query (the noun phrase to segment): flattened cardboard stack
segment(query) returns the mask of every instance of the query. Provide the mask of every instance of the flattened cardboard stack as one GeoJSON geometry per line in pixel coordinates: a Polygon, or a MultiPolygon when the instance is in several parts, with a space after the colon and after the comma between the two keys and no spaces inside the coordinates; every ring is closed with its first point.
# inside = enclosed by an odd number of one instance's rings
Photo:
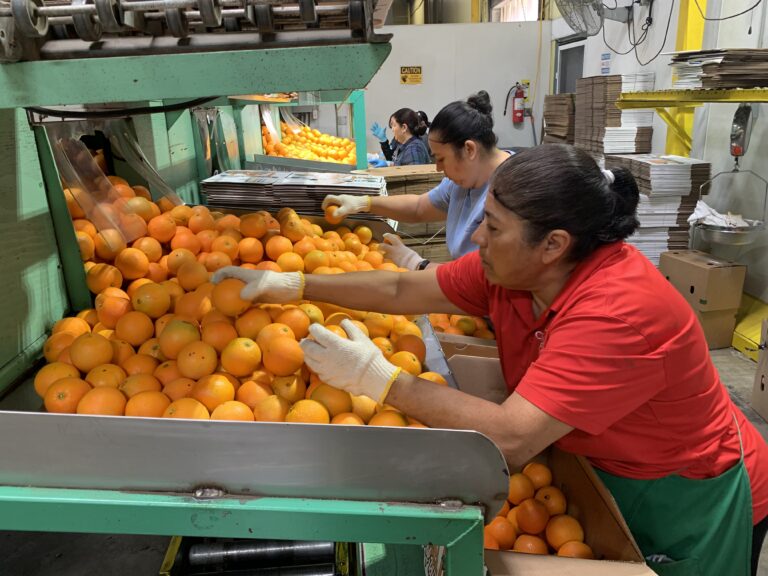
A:
{"type": "Polygon", "coordinates": [[[606,169],[623,167],[631,171],[637,182],[641,194],[637,212],[641,227],[628,241],[642,251],[652,262],[658,266],[661,253],[670,250],[682,250],[687,249],[689,238],[689,227],[687,220],[695,207],[701,185],[710,178],[711,164],[700,160],[675,156],[644,155],[612,155],[605,158],[606,169]]]}
{"type": "MultiPolygon", "coordinates": [[[[440,183],[444,177],[443,172],[437,172],[435,165],[412,165],[369,169],[365,173],[384,177],[386,181],[387,195],[391,196],[405,194],[426,194],[440,183]]],[[[421,256],[434,262],[443,262],[451,260],[446,243],[444,222],[414,223],[398,222],[396,228],[397,233],[402,239],[404,243],[414,250],[421,256]]]]}
{"type": "Polygon", "coordinates": [[[545,95],[543,118],[544,118],[544,132],[543,143],[556,143],[573,144],[575,133],[575,111],[574,94],[570,93],[545,95]]]}
{"type": "Polygon", "coordinates": [[[653,112],[645,111],[621,111],[616,106],[620,93],[653,89],[654,74],[647,74],[636,74],[588,77],[577,80],[577,89],[575,101],[575,145],[593,152],[609,154],[624,153],[650,153],[652,131],[653,112]]]}
{"type": "MultiPolygon", "coordinates": [[[[284,207],[291,207],[301,214],[323,215],[321,204],[327,194],[369,195],[374,196],[387,194],[384,177],[364,174],[351,174],[308,172],[281,172],[269,170],[233,170],[220,173],[203,181],[201,189],[209,206],[213,208],[264,210],[274,213],[284,207]]],[[[366,214],[367,219],[376,219],[380,218],[366,214]]]]}
{"type": "Polygon", "coordinates": [[[702,88],[732,89],[737,88],[768,88],[768,49],[719,49],[697,51],[679,52],[672,59],[670,65],[673,69],[673,89],[702,88]]]}

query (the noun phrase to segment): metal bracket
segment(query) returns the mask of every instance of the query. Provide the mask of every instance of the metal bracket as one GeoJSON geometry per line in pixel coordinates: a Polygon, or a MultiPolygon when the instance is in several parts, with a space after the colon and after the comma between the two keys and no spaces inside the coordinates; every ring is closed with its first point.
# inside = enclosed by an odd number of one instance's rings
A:
{"type": "MultiPolygon", "coordinates": [[[[692,148],[692,137],[677,120],[669,108],[656,108],[657,113],[671,129],[677,138],[678,138],[689,155],[692,148]]],[[[683,111],[692,111],[692,108],[677,108],[674,110],[683,111]]]]}

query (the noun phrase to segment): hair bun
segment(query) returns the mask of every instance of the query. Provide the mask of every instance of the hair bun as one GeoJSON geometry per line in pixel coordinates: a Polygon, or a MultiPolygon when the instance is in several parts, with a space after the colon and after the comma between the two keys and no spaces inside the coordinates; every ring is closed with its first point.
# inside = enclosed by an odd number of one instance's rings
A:
{"type": "Polygon", "coordinates": [[[490,116],[492,112],[492,106],[489,94],[486,91],[482,90],[477,93],[470,96],[467,100],[468,105],[481,113],[490,116]]]}

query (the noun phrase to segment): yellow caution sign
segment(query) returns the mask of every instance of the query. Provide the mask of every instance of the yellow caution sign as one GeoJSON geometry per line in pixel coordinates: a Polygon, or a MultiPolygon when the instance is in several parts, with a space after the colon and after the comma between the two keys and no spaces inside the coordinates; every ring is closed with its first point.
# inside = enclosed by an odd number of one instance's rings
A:
{"type": "Polygon", "coordinates": [[[422,83],[422,66],[400,66],[400,83],[403,84],[414,85],[422,83]]]}

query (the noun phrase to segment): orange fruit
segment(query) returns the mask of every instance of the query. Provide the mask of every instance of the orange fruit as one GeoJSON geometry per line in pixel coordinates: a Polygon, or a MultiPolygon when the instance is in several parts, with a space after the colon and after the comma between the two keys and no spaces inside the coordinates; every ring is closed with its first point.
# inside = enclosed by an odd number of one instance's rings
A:
{"type": "Polygon", "coordinates": [[[156,359],[161,362],[164,362],[166,359],[162,354],[159,347],[159,340],[156,338],[150,338],[141,345],[137,351],[137,355],[147,355],[152,357],[156,359]]]}
{"type": "Polygon", "coordinates": [[[105,261],[113,261],[117,255],[127,247],[126,242],[121,232],[114,228],[107,228],[100,231],[94,238],[94,243],[96,255],[101,259],[105,261]]]}
{"type": "Polygon", "coordinates": [[[219,405],[235,399],[235,387],[226,376],[219,374],[212,374],[199,380],[192,389],[190,396],[201,403],[211,412],[219,405]]]}
{"type": "Polygon", "coordinates": [[[311,273],[320,267],[325,267],[329,266],[329,260],[328,256],[325,252],[315,249],[307,253],[304,257],[304,268],[307,272],[311,273]]]}
{"type": "MultiPolygon", "coordinates": [[[[63,190],[68,210],[72,218],[84,218],[85,214],[82,207],[69,188],[66,188],[63,190]]],[[[83,198],[83,194],[81,191],[77,196],[78,199],[83,198]]]]}
{"type": "Polygon", "coordinates": [[[161,391],[162,387],[160,383],[155,377],[148,373],[141,373],[128,376],[121,384],[119,389],[123,394],[129,398],[131,398],[139,393],[147,391],[161,391]]]}
{"type": "Polygon", "coordinates": [[[294,339],[284,336],[279,336],[269,341],[265,349],[262,349],[264,367],[269,371],[277,376],[287,376],[294,373],[301,368],[304,361],[304,354],[298,342],[294,339]]]}
{"type": "Polygon", "coordinates": [[[136,248],[125,248],[115,257],[115,266],[118,268],[125,279],[133,279],[142,278],[148,272],[149,266],[149,260],[144,252],[136,248]]]}
{"type": "Polygon", "coordinates": [[[179,370],[184,377],[195,379],[200,379],[211,374],[215,371],[218,361],[216,350],[210,345],[200,341],[196,341],[186,345],[180,350],[176,359],[179,370]]]}
{"type": "Polygon", "coordinates": [[[216,310],[212,310],[205,314],[202,318],[200,322],[201,327],[205,327],[206,325],[218,322],[223,322],[228,324],[234,326],[234,322],[233,319],[216,310]]]}
{"type": "Polygon", "coordinates": [[[77,314],[77,318],[85,320],[91,328],[98,322],[98,316],[95,309],[91,308],[92,309],[86,309],[81,311],[77,314]]]}
{"type": "Polygon", "coordinates": [[[536,462],[529,462],[523,469],[522,473],[530,478],[536,490],[549,485],[552,483],[552,472],[546,465],[536,462]]]}
{"type": "Polygon", "coordinates": [[[85,378],[88,383],[95,388],[104,387],[118,388],[121,383],[125,380],[127,374],[123,368],[115,364],[107,363],[95,367],[89,371],[85,378]]]}
{"type": "Polygon", "coordinates": [[[566,514],[562,514],[552,517],[547,524],[545,532],[547,541],[555,550],[559,550],[561,546],[567,542],[584,540],[584,532],[580,523],[572,516],[566,514]]]}
{"type": "Polygon", "coordinates": [[[146,354],[135,354],[124,360],[121,366],[128,376],[139,374],[148,374],[152,375],[160,362],[155,358],[146,354]]]}
{"type": "Polygon", "coordinates": [[[144,391],[136,394],[128,400],[124,411],[126,416],[143,417],[153,417],[157,418],[162,417],[165,412],[171,404],[170,398],[161,392],[155,391],[144,391]]]}
{"type": "Polygon", "coordinates": [[[416,376],[422,372],[422,368],[421,363],[413,353],[406,351],[399,351],[401,352],[396,352],[388,358],[388,361],[396,366],[401,367],[404,371],[416,376]]]}
{"type": "Polygon", "coordinates": [[[64,378],[80,378],[80,372],[72,365],[59,362],[53,362],[42,367],[35,376],[34,381],[35,392],[43,399],[47,390],[54,382],[64,378]]]}
{"type": "Polygon", "coordinates": [[[108,329],[114,329],[119,319],[132,310],[132,305],[130,299],[117,296],[104,295],[104,291],[96,297],[95,303],[97,316],[100,323],[108,329]]]}
{"type": "Polygon", "coordinates": [[[153,283],[152,281],[146,278],[138,278],[131,281],[125,291],[130,299],[131,299],[139,288],[144,285],[153,283]]]}
{"type": "Polygon", "coordinates": [[[441,385],[447,386],[448,384],[445,378],[441,375],[435,372],[427,371],[429,372],[424,372],[418,375],[418,377],[441,385]]]}
{"type": "Polygon", "coordinates": [[[208,420],[210,417],[208,410],[202,403],[192,398],[181,398],[172,402],[161,416],[167,418],[200,419],[208,420]]]}
{"type": "Polygon", "coordinates": [[[542,502],[547,509],[550,515],[554,516],[565,513],[567,508],[567,501],[563,492],[555,486],[546,486],[539,489],[535,495],[536,500],[542,502]]]}
{"type": "Polygon", "coordinates": [[[170,215],[174,220],[177,225],[186,226],[189,220],[193,214],[193,207],[185,205],[180,205],[171,208],[170,215]]]}
{"type": "Polygon", "coordinates": [[[218,283],[214,288],[211,299],[214,307],[225,315],[235,317],[245,312],[251,306],[251,302],[241,298],[240,294],[245,285],[243,281],[233,278],[228,278],[218,283]]]}
{"type": "Polygon", "coordinates": [[[539,537],[528,534],[522,534],[516,540],[512,549],[517,552],[540,555],[548,555],[548,548],[546,542],[539,537]]]}
{"type": "Polygon", "coordinates": [[[91,386],[86,381],[76,377],[64,377],[50,384],[44,395],[44,404],[47,411],[53,413],[68,413],[72,414],[76,413],[78,403],[87,392],[91,390],[91,386]]]}
{"type": "Polygon", "coordinates": [[[365,425],[365,423],[361,417],[351,412],[346,412],[335,415],[331,420],[330,424],[351,425],[365,425]]]}
{"type": "Polygon", "coordinates": [[[261,261],[264,255],[264,248],[260,240],[251,237],[246,237],[239,241],[238,247],[239,255],[242,262],[257,264],[261,261]]]}
{"type": "Polygon", "coordinates": [[[235,319],[235,327],[239,336],[254,339],[256,339],[263,328],[272,323],[269,313],[262,309],[256,308],[251,308],[235,319]]]}
{"type": "Polygon", "coordinates": [[[92,260],[95,254],[95,245],[92,237],[85,232],[81,231],[75,231],[76,238],[80,252],[81,258],[84,262],[87,261],[92,260]]]}
{"type": "Polygon", "coordinates": [[[487,527],[484,530],[484,539],[483,548],[493,550],[499,550],[500,548],[498,541],[489,533],[487,527]]]}
{"type": "Polygon", "coordinates": [[[247,380],[238,388],[235,395],[235,399],[247,405],[252,411],[258,402],[268,397],[273,394],[271,386],[252,380],[247,380]]]}
{"type": "Polygon", "coordinates": [[[284,422],[290,406],[289,402],[283,398],[276,395],[271,395],[257,403],[253,410],[255,419],[257,421],[280,422],[284,422]]]}
{"type": "Polygon", "coordinates": [[[323,383],[315,389],[309,398],[322,404],[329,413],[332,418],[342,413],[347,413],[352,412],[352,399],[349,393],[329,385],[323,383]]]}
{"type": "Polygon", "coordinates": [[[375,312],[369,312],[363,321],[368,329],[371,338],[387,338],[392,330],[394,322],[391,315],[375,312]]]}
{"type": "Polygon", "coordinates": [[[366,396],[356,396],[352,395],[352,412],[359,416],[365,423],[369,422],[376,412],[377,404],[374,400],[366,396]]]}
{"type": "Polygon", "coordinates": [[[508,520],[512,523],[518,533],[522,533],[517,522],[517,511],[518,507],[515,506],[510,508],[510,509],[506,516],[508,520]]]}
{"type": "Polygon", "coordinates": [[[594,559],[594,554],[590,546],[580,541],[569,541],[560,546],[557,552],[557,556],[573,558],[594,559]]]}
{"type": "Polygon", "coordinates": [[[306,398],[306,385],[303,379],[295,373],[287,376],[278,376],[273,379],[271,386],[275,394],[283,398],[291,404],[306,398]]]}
{"type": "Polygon", "coordinates": [[[239,252],[239,244],[233,237],[221,235],[214,240],[211,245],[211,252],[221,252],[227,255],[231,260],[235,260],[238,256],[239,252]]]}
{"type": "Polygon", "coordinates": [[[148,223],[148,234],[161,243],[167,243],[172,240],[176,233],[177,225],[173,217],[167,214],[164,214],[153,217],[148,223]]]}
{"type": "Polygon", "coordinates": [[[81,372],[86,373],[98,365],[110,363],[114,352],[112,345],[108,339],[98,334],[87,333],[81,335],[72,341],[69,352],[71,361],[81,372]]]}
{"type": "Polygon", "coordinates": [[[173,401],[189,396],[196,383],[194,380],[188,378],[180,377],[166,384],[163,388],[162,392],[173,401]]]}
{"type": "Polygon", "coordinates": [[[282,254],[277,258],[276,263],[283,272],[304,272],[304,262],[301,256],[293,252],[287,252],[282,254]]]}
{"type": "Polygon", "coordinates": [[[189,228],[194,234],[206,229],[215,229],[215,222],[212,216],[206,207],[198,206],[193,209],[193,214],[189,217],[188,224],[187,224],[189,228]]]}
{"type": "Polygon", "coordinates": [[[230,324],[226,322],[214,322],[205,325],[202,329],[202,341],[212,346],[218,353],[222,353],[229,343],[238,338],[238,334],[235,328],[230,324]]]}
{"type": "Polygon", "coordinates": [[[177,363],[173,360],[167,360],[156,367],[152,374],[164,385],[166,385],[171,382],[182,377],[181,372],[179,371],[177,363]]]}
{"type": "Polygon", "coordinates": [[[179,353],[184,346],[201,339],[201,335],[197,325],[185,320],[175,319],[169,321],[160,334],[158,338],[161,352],[167,359],[176,359],[179,353]]]}
{"type": "Polygon", "coordinates": [[[510,522],[505,517],[495,517],[486,528],[487,532],[497,541],[499,549],[506,550],[512,548],[518,535],[510,522]]]}
{"type": "Polygon", "coordinates": [[[135,350],[130,344],[122,340],[114,338],[110,342],[112,346],[113,352],[111,363],[121,366],[125,360],[134,355],[135,355],[135,350]]]}
{"type": "Polygon", "coordinates": [[[47,362],[55,362],[64,349],[70,347],[74,341],[78,336],[74,333],[66,331],[53,334],[47,339],[44,345],[43,350],[44,355],[47,362]]]}
{"type": "Polygon", "coordinates": [[[256,337],[256,341],[263,353],[264,353],[273,339],[280,337],[286,337],[296,340],[295,335],[289,326],[280,323],[271,323],[261,329],[256,337]]]}
{"type": "Polygon", "coordinates": [[[292,423],[306,423],[329,424],[330,420],[329,413],[323,405],[313,400],[302,399],[293,404],[286,415],[285,421],[292,423]]]}
{"type": "Polygon", "coordinates": [[[244,214],[240,219],[240,232],[246,237],[257,238],[261,238],[267,233],[267,220],[263,214],[255,213],[244,214]]]}
{"type": "Polygon", "coordinates": [[[82,398],[77,405],[77,413],[82,414],[123,416],[126,405],[126,397],[116,388],[105,386],[90,389],[82,398]]]}
{"type": "Polygon", "coordinates": [[[550,517],[548,510],[541,502],[533,498],[529,498],[522,501],[517,508],[516,516],[517,524],[522,531],[529,534],[537,534],[543,531],[546,527],[550,517]]]}
{"type": "Polygon", "coordinates": [[[286,236],[276,235],[268,239],[265,245],[265,250],[269,258],[274,261],[277,261],[280,256],[285,253],[289,253],[293,251],[293,244],[286,236]]]}
{"type": "Polygon", "coordinates": [[[324,217],[326,221],[333,225],[340,224],[344,219],[343,217],[339,217],[335,214],[338,207],[339,206],[333,205],[327,207],[324,211],[324,217]]]}
{"type": "Polygon", "coordinates": [[[503,504],[502,508],[497,514],[497,516],[501,516],[506,517],[510,510],[510,506],[508,501],[505,500],[503,504]]]}
{"type": "Polygon", "coordinates": [[[139,346],[154,335],[154,324],[151,318],[142,312],[132,311],[123,315],[117,322],[115,329],[115,337],[119,339],[124,340],[134,346],[139,346]]]}
{"type": "Polygon", "coordinates": [[[522,501],[534,497],[535,491],[532,481],[522,473],[513,473],[509,479],[509,489],[508,500],[515,505],[519,505],[522,501]]]}
{"type": "Polygon", "coordinates": [[[212,307],[211,299],[203,292],[197,290],[194,292],[189,292],[184,294],[177,299],[174,308],[174,313],[179,316],[191,319],[198,321],[210,311],[212,307]]]}
{"type": "Polygon", "coordinates": [[[291,308],[282,312],[275,320],[276,323],[284,324],[290,328],[294,334],[295,339],[300,340],[308,335],[310,320],[309,316],[301,308],[291,308]]]}
{"type": "MultiPolygon", "coordinates": [[[[262,359],[262,353],[256,342],[249,338],[241,338],[235,337],[225,346],[221,352],[221,365],[227,372],[235,376],[242,377],[252,374],[260,364],[262,359]]],[[[235,329],[230,326],[229,329],[236,334],[235,329]]]]}
{"type": "Polygon", "coordinates": [[[424,362],[426,354],[426,347],[422,338],[413,334],[404,334],[398,338],[395,346],[396,352],[403,352],[401,351],[411,352],[417,359],[420,364],[424,362]]]}
{"type": "Polygon", "coordinates": [[[315,246],[311,239],[306,237],[295,243],[293,248],[293,252],[305,259],[307,255],[311,252],[316,250],[315,246]]]}
{"type": "Polygon", "coordinates": [[[409,425],[404,415],[394,410],[384,410],[372,416],[367,425],[376,426],[392,426],[399,427],[409,425]]]}
{"type": "Polygon", "coordinates": [[[220,217],[216,218],[215,223],[216,230],[223,231],[229,228],[239,230],[240,226],[240,219],[238,216],[231,214],[227,214],[220,217]]]}
{"type": "Polygon", "coordinates": [[[131,302],[135,311],[144,313],[149,317],[155,319],[160,317],[167,313],[171,305],[171,298],[169,293],[165,287],[159,284],[153,283],[148,283],[139,287],[134,293],[132,297],[131,302]]]}
{"type": "Polygon", "coordinates": [[[372,342],[381,350],[385,358],[388,359],[394,354],[394,347],[390,340],[386,338],[382,337],[376,337],[372,338],[372,342]]]}
{"type": "Polygon", "coordinates": [[[86,283],[90,291],[95,294],[102,292],[106,287],[114,287],[118,288],[122,285],[123,277],[120,271],[115,267],[111,265],[103,263],[99,263],[90,268],[86,274],[86,283]]]}
{"type": "Polygon", "coordinates": [[[97,231],[95,227],[92,222],[86,219],[77,219],[72,221],[73,227],[76,231],[84,232],[92,238],[96,237],[97,231]]]}
{"type": "Polygon", "coordinates": [[[252,409],[242,402],[231,400],[230,401],[226,401],[218,405],[211,414],[211,420],[225,420],[254,421],[255,419],[252,409]]]}
{"type": "Polygon", "coordinates": [[[203,264],[196,262],[186,262],[181,265],[177,272],[177,278],[181,287],[186,291],[192,291],[209,280],[209,272],[203,264]]]}

